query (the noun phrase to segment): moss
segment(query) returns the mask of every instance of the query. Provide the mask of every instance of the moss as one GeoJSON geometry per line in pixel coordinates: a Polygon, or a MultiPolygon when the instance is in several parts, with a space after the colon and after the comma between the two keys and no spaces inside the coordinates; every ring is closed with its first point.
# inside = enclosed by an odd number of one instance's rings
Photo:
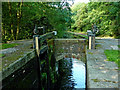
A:
{"type": "Polygon", "coordinates": [[[2,69],[2,63],[1,62],[3,61],[0,61],[0,72],[2,69]]]}
{"type": "Polygon", "coordinates": [[[42,79],[46,79],[47,77],[47,73],[41,73],[41,75],[42,79]]]}
{"type": "MultiPolygon", "coordinates": [[[[27,45],[29,46],[23,46],[19,48],[20,49],[14,52],[15,53],[6,54],[6,56],[2,58],[2,69],[3,69],[7,68],[10,64],[14,62],[20,58],[24,56],[24,54],[25,54],[31,51],[32,50],[34,49],[30,49],[31,45],[27,45]]],[[[1,72],[1,68],[0,70],[1,72]]]]}
{"type": "Polygon", "coordinates": [[[90,79],[93,80],[95,82],[100,82],[100,80],[96,79],[90,79]]]}
{"type": "Polygon", "coordinates": [[[5,68],[9,66],[9,65],[23,56],[24,52],[19,52],[21,51],[17,52],[14,52],[14,53],[10,55],[5,57],[5,58],[2,59],[2,64],[3,68],[5,68]]]}
{"type": "Polygon", "coordinates": [[[94,82],[101,82],[99,81],[108,82],[117,83],[119,82],[113,81],[112,81],[104,79],[104,80],[92,79],[94,82]]]}
{"type": "Polygon", "coordinates": [[[45,63],[45,60],[41,60],[41,65],[45,63]]]}
{"type": "Polygon", "coordinates": [[[51,77],[52,83],[55,83],[54,73],[52,71],[51,73],[51,77]]]}
{"type": "Polygon", "coordinates": [[[93,55],[93,53],[91,52],[89,52],[87,53],[93,55]]]}
{"type": "Polygon", "coordinates": [[[102,45],[98,44],[95,46],[96,48],[101,47],[101,46],[102,45]]]}
{"type": "Polygon", "coordinates": [[[112,81],[104,79],[103,81],[107,82],[118,83],[116,81],[112,81]]]}

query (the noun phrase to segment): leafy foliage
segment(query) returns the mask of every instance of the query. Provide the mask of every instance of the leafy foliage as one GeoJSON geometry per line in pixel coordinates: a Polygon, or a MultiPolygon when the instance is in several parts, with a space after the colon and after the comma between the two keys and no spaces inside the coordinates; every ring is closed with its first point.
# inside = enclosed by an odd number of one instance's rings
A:
{"type": "MultiPolygon", "coordinates": [[[[66,2],[3,2],[2,5],[2,24],[2,41],[5,42],[9,40],[13,40],[26,39],[33,38],[33,31],[36,23],[38,27],[43,26],[45,26],[45,31],[47,32],[55,30],[59,31],[58,32],[58,36],[62,37],[61,31],[62,32],[70,28],[71,24],[70,25],[71,19],[71,11],[68,3],[66,2]]],[[[42,28],[41,30],[40,29],[42,35],[42,28]]]]}
{"type": "Polygon", "coordinates": [[[120,2],[90,2],[87,4],[83,3],[79,4],[79,2],[77,5],[73,5],[72,10],[72,11],[74,14],[72,18],[74,19],[75,23],[73,21],[72,25],[72,29],[73,31],[75,30],[85,32],[88,30],[92,29],[92,24],[95,23],[99,29],[101,31],[97,34],[103,36],[113,36],[117,38],[119,38],[120,31],[119,33],[120,26],[120,22],[118,21],[120,21],[119,17],[120,13],[119,10],[120,12],[120,2]]]}

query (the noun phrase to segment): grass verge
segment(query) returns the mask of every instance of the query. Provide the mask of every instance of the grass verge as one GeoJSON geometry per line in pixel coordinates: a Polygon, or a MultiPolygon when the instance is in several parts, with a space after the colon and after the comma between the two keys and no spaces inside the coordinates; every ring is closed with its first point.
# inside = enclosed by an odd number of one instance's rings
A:
{"type": "Polygon", "coordinates": [[[0,54],[0,58],[6,55],[4,55],[4,54],[0,54]]]}
{"type": "Polygon", "coordinates": [[[120,48],[120,45],[117,46],[120,48]]]}
{"type": "Polygon", "coordinates": [[[12,43],[10,44],[4,44],[0,45],[0,50],[3,49],[11,48],[16,46],[20,44],[16,43],[12,43]]]}
{"type": "Polygon", "coordinates": [[[120,62],[119,55],[119,50],[105,50],[104,52],[107,57],[108,61],[113,61],[118,64],[118,67],[120,67],[120,65],[119,60],[120,62]]]}
{"type": "Polygon", "coordinates": [[[84,39],[88,39],[88,36],[82,35],[79,36],[86,38],[84,39]]]}

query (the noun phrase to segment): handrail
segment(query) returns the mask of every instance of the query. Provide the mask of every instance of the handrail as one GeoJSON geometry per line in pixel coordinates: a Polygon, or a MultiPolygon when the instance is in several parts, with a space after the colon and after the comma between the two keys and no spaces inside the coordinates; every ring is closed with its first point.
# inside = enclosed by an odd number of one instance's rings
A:
{"type": "Polygon", "coordinates": [[[38,56],[39,56],[40,53],[40,49],[43,45],[47,45],[47,42],[45,42],[48,39],[54,38],[54,35],[56,35],[57,33],[56,31],[50,32],[42,35],[35,35],[33,36],[34,46],[33,46],[34,49],[36,49],[36,52],[37,52],[38,56]],[[44,42],[45,42],[45,43],[44,42]]]}
{"type": "Polygon", "coordinates": [[[54,36],[54,32],[49,32],[51,33],[47,33],[45,34],[40,36],[39,39],[41,44],[47,39],[52,38],[54,36]]]}

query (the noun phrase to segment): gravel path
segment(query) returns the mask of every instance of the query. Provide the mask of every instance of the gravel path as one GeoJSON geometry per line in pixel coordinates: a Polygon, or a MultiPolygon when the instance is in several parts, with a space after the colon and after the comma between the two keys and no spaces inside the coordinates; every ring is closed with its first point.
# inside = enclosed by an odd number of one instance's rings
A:
{"type": "Polygon", "coordinates": [[[118,40],[116,39],[97,39],[96,42],[97,46],[98,45],[100,46],[96,48],[98,49],[91,50],[87,50],[87,69],[88,77],[87,75],[88,88],[118,88],[118,67],[116,63],[114,62],[109,61],[105,60],[107,59],[104,53],[104,50],[108,49],[110,50],[114,49],[112,50],[118,50],[118,40]]]}

